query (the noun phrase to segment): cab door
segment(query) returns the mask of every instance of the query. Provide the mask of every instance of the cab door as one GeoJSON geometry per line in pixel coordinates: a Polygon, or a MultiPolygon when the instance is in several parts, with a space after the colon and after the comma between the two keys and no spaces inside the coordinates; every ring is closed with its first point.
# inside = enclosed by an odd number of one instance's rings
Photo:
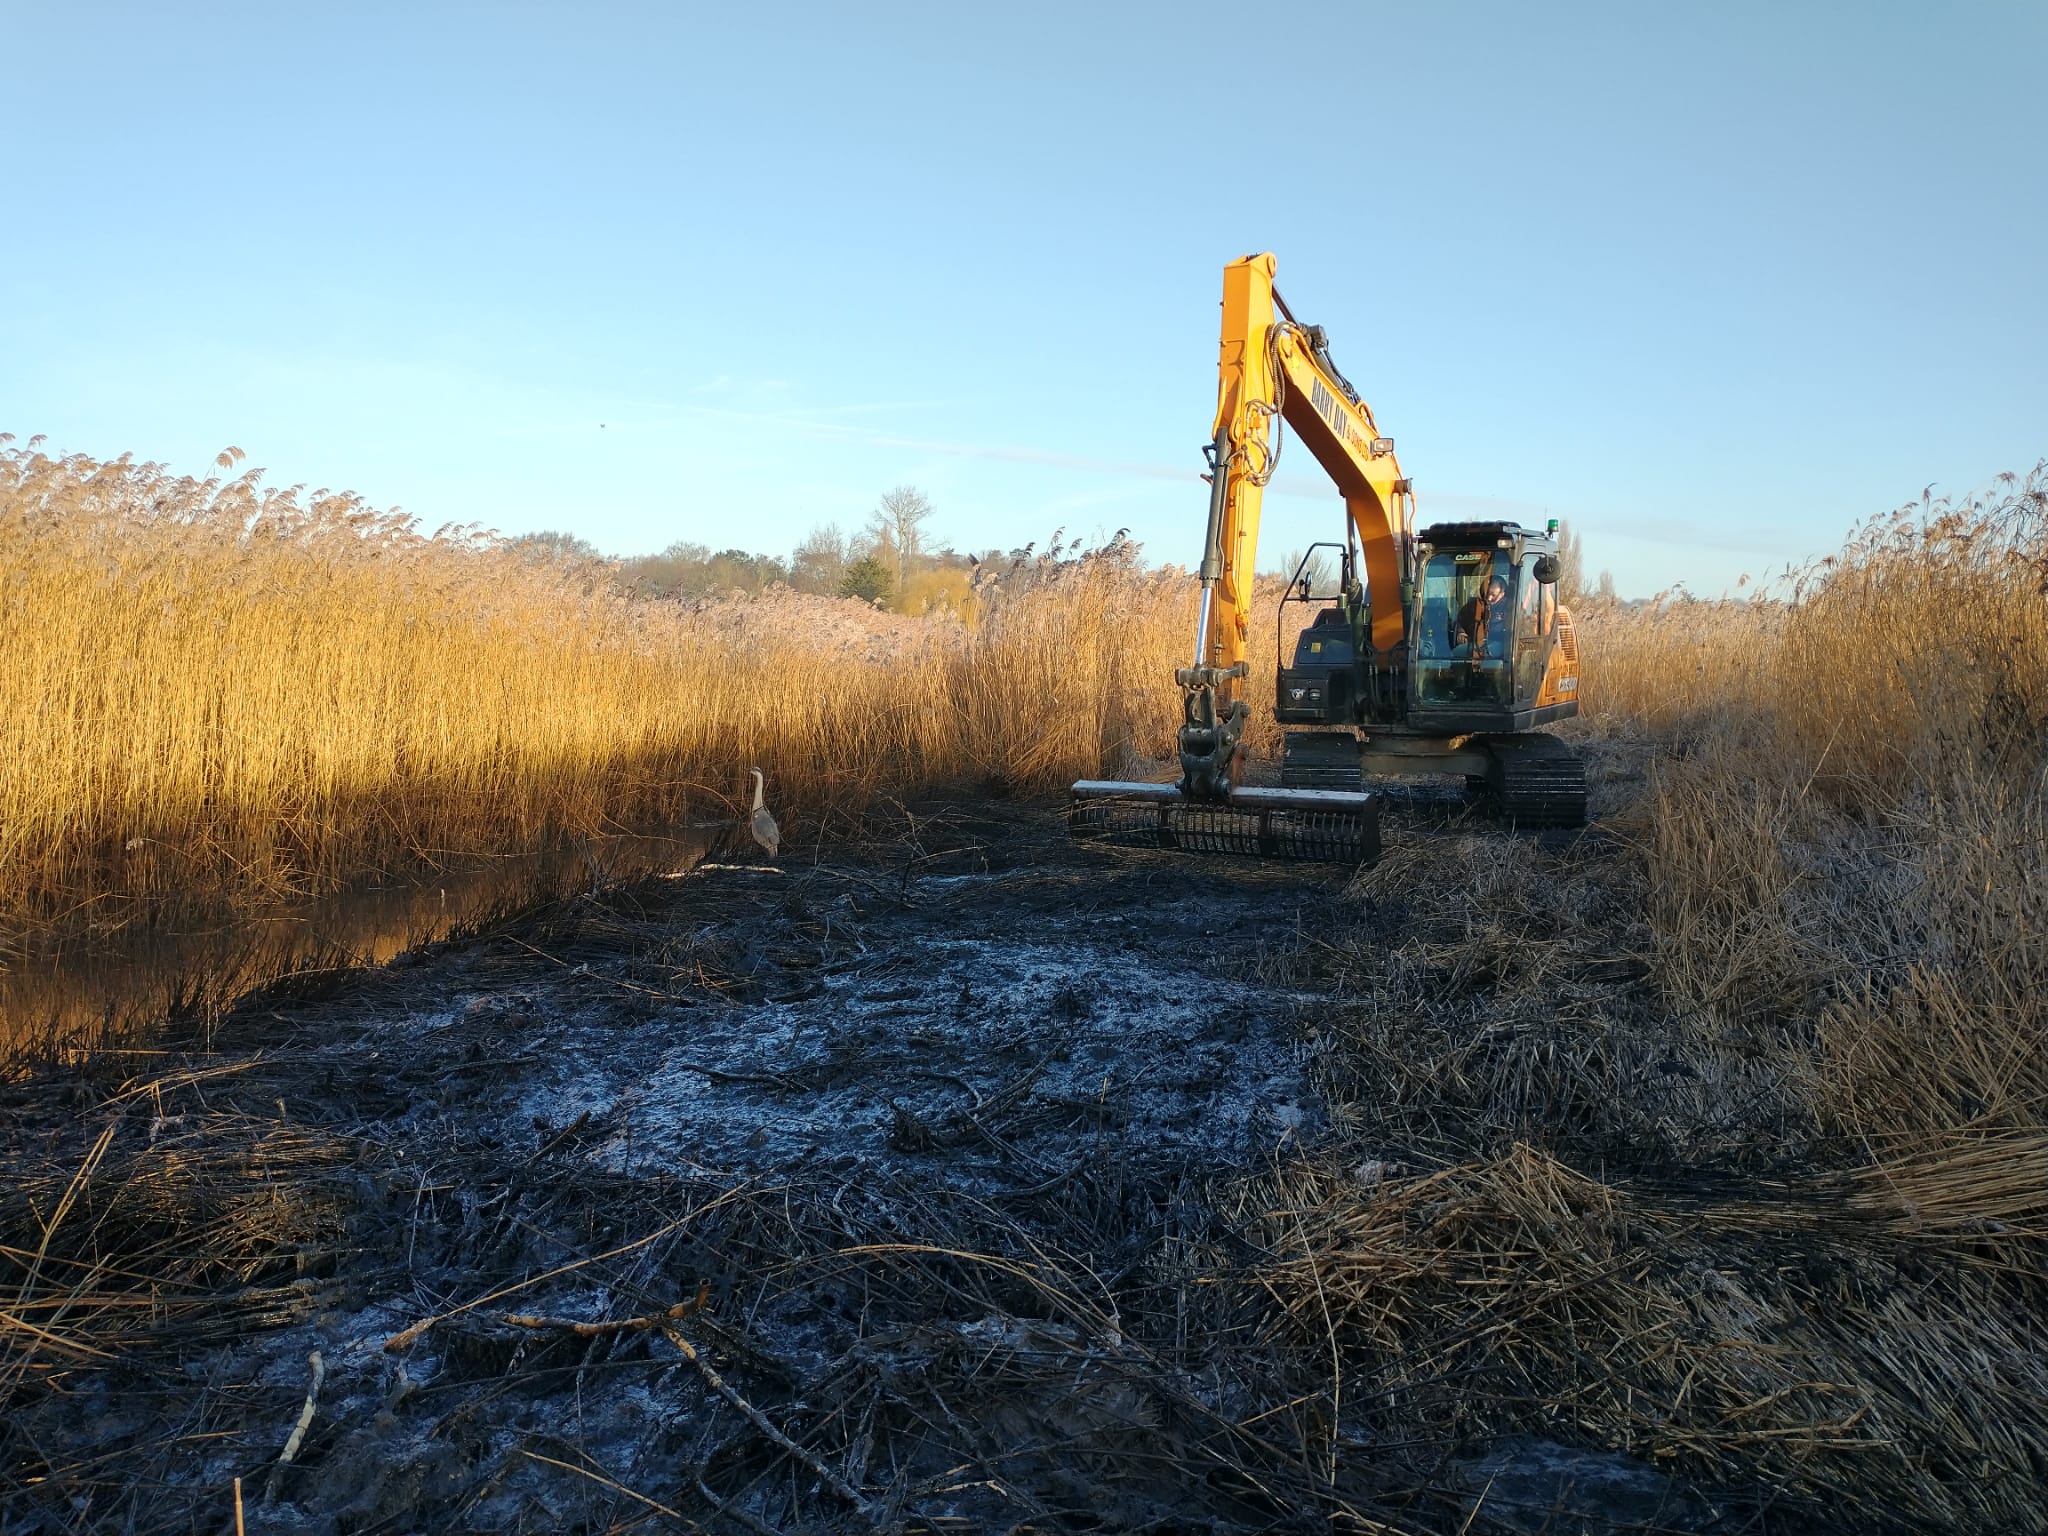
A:
{"type": "Polygon", "coordinates": [[[1516,573],[1516,589],[1512,598],[1514,610],[1514,643],[1513,648],[1514,702],[1515,708],[1527,708],[1533,705],[1540,690],[1554,639],[1550,626],[1544,623],[1546,587],[1536,579],[1535,568],[1538,555],[1532,552],[1525,555],[1516,573]]]}

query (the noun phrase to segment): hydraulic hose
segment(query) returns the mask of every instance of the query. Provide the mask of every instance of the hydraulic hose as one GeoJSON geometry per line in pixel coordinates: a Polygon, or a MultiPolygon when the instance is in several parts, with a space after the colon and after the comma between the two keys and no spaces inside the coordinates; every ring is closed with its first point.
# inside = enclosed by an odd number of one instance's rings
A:
{"type": "Polygon", "coordinates": [[[1205,665],[1213,589],[1222,572],[1221,534],[1227,501],[1229,440],[1227,425],[1205,450],[1210,466],[1211,491],[1204,548],[1199,573],[1202,595],[1199,607],[1197,637],[1192,665],[1199,667],[1205,665]]]}

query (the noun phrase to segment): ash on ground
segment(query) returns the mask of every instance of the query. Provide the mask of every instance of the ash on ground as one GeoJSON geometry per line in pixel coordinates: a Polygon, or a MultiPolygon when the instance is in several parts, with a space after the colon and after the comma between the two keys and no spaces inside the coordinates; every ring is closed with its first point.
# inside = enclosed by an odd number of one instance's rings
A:
{"type": "MultiPolygon", "coordinates": [[[[1335,1135],[1322,1099],[1325,996],[1296,979],[1346,892],[1348,870],[1073,846],[1041,807],[919,817],[891,844],[767,868],[721,863],[588,896],[380,969],[303,978],[248,1000],[223,1024],[144,1063],[113,1056],[9,1086],[8,1159],[23,1175],[7,1242],[52,1211],[88,1155],[54,1264],[79,1277],[73,1300],[31,1318],[54,1338],[92,1314],[91,1346],[42,1352],[7,1382],[5,1532],[232,1530],[237,1477],[251,1531],[505,1531],[1249,1531],[1461,1527],[1475,1519],[1468,1467],[1494,1442],[1416,1446],[1331,1390],[1327,1358],[1285,1332],[1261,1280],[1272,1213],[1223,1215],[1219,1188],[1246,1189],[1335,1135]]],[[[1614,1512],[1580,1499],[1556,1529],[1705,1528],[1712,1507],[1644,1470],[1614,1512]]],[[[1353,898],[1345,923],[1389,915],[1353,898]]]]}

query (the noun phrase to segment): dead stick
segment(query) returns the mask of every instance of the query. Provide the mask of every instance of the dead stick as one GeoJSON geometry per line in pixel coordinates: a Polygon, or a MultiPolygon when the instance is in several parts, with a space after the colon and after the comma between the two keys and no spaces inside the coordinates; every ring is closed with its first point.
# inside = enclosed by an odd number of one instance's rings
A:
{"type": "Polygon", "coordinates": [[[53,1349],[73,1354],[81,1358],[111,1360],[116,1357],[108,1352],[66,1338],[29,1322],[9,1312],[0,1311],[0,1329],[17,1328],[41,1340],[53,1349]]]}
{"type": "MultiPolygon", "coordinates": [[[[586,963],[581,969],[589,978],[623,990],[666,999],[669,994],[659,990],[590,972],[586,963]]],[[[519,947],[566,970],[569,963],[510,935],[504,935],[508,940],[519,947]]]]}
{"type": "Polygon", "coordinates": [[[691,1062],[675,1062],[674,1066],[701,1074],[713,1082],[768,1085],[785,1090],[792,1090],[795,1086],[786,1075],[771,1073],[730,1072],[691,1062]]]}
{"type": "Polygon", "coordinates": [[[664,1325],[662,1329],[665,1336],[697,1370],[713,1390],[748,1419],[760,1432],[810,1470],[836,1495],[866,1517],[870,1513],[867,1499],[814,1455],[807,1451],[774,1425],[760,1410],[740,1396],[715,1370],[676,1327],[664,1325]]]}
{"type": "Polygon", "coordinates": [[[522,1447],[520,1454],[532,1460],[559,1468],[589,1479],[645,1506],[686,1526],[695,1525],[677,1511],[647,1496],[628,1488],[609,1477],[558,1459],[542,1455],[522,1447]]]}
{"type": "Polygon", "coordinates": [[[709,1293],[708,1283],[701,1285],[696,1297],[677,1304],[664,1312],[613,1320],[591,1321],[554,1318],[532,1314],[503,1314],[502,1321],[508,1325],[531,1329],[554,1329],[577,1337],[592,1338],[632,1331],[650,1331],[702,1310],[708,1305],[709,1293]]]}
{"type": "Polygon", "coordinates": [[[587,1128],[591,1119],[591,1111],[585,1110],[574,1122],[560,1131],[526,1160],[528,1165],[553,1151],[556,1147],[587,1128]]]}
{"type": "Polygon", "coordinates": [[[696,1210],[644,1237],[601,1254],[580,1259],[526,1280],[504,1287],[443,1313],[418,1321],[388,1338],[383,1347],[386,1353],[402,1353],[411,1347],[424,1333],[437,1324],[566,1273],[635,1251],[677,1231],[698,1217],[738,1197],[744,1187],[730,1190],[696,1210]]]}
{"type": "Polygon", "coordinates": [[[311,1380],[301,1412],[278,1459],[280,1464],[289,1464],[294,1460],[315,1417],[319,1392],[324,1378],[324,1361],[320,1350],[310,1352],[311,1380]]]}
{"type": "Polygon", "coordinates": [[[321,1351],[313,1350],[308,1358],[312,1378],[301,1411],[265,1484],[264,1497],[266,1502],[275,1500],[280,1489],[284,1468],[294,1461],[316,1416],[318,1397],[324,1379],[325,1369],[321,1351]]]}
{"type": "Polygon", "coordinates": [[[754,1516],[719,1496],[699,1475],[694,1480],[696,1491],[717,1513],[739,1521],[757,1536],[781,1536],[780,1532],[754,1516]]]}

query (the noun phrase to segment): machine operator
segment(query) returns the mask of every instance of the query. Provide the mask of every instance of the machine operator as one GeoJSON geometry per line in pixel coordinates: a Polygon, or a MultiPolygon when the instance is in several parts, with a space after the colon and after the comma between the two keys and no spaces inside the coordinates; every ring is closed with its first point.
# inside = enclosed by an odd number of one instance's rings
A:
{"type": "Polygon", "coordinates": [[[1471,644],[1477,650],[1485,648],[1490,630],[1496,625],[1505,626],[1510,622],[1507,610],[1507,584],[1503,575],[1496,571],[1489,578],[1484,596],[1476,595],[1462,606],[1453,625],[1452,640],[1454,645],[1471,644]]]}

